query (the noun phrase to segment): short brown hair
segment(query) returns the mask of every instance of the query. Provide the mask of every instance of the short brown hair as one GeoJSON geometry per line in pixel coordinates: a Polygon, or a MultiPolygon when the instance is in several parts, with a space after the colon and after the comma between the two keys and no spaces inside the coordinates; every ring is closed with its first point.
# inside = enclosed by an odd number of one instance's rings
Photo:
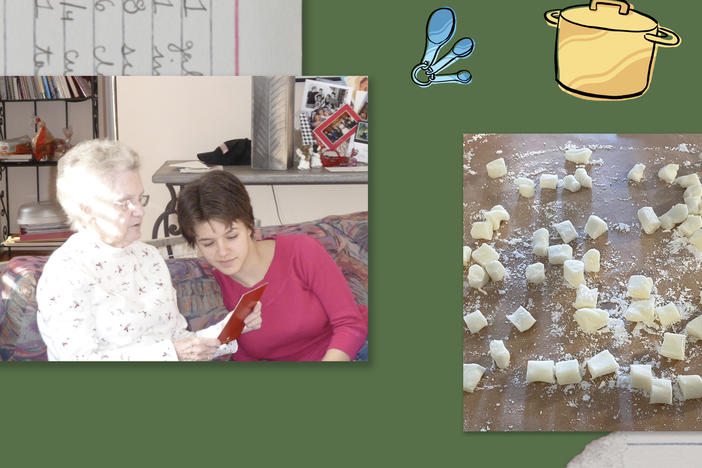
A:
{"type": "Polygon", "coordinates": [[[231,173],[219,170],[207,173],[182,188],[179,195],[176,208],[178,221],[183,237],[191,247],[195,245],[195,225],[215,220],[227,226],[239,221],[246,225],[251,231],[251,235],[253,238],[254,224],[253,212],[249,196],[244,186],[238,178],[231,173]]]}

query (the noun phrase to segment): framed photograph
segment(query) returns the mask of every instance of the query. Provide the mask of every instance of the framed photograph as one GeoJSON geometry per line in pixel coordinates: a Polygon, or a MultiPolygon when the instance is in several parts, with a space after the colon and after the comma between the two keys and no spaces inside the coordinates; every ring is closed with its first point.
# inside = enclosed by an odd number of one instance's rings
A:
{"type": "Polygon", "coordinates": [[[357,162],[361,163],[368,164],[368,121],[360,121],[357,126],[354,136],[349,140],[349,146],[347,150],[347,156],[355,158],[357,162]]]}
{"type": "Polygon", "coordinates": [[[368,115],[368,92],[360,91],[356,91],[356,99],[354,102],[354,109],[360,117],[364,120],[368,120],[367,113],[368,115]]]}
{"type": "Polygon", "coordinates": [[[345,141],[353,136],[358,123],[361,119],[351,107],[350,105],[346,104],[328,118],[314,129],[313,133],[321,145],[329,149],[335,149],[345,141]]]}
{"type": "Polygon", "coordinates": [[[346,84],[351,88],[352,92],[352,101],[355,103],[362,99],[362,94],[366,94],[368,90],[368,76],[351,76],[344,76],[343,78],[346,84]]]}
{"type": "Polygon", "coordinates": [[[351,88],[342,82],[325,81],[308,79],[305,82],[301,111],[313,113],[318,110],[323,109],[331,115],[345,105],[351,102],[351,88]]]}
{"type": "Polygon", "coordinates": [[[359,143],[363,143],[368,144],[368,121],[359,121],[357,127],[355,137],[355,142],[359,143]]]}
{"type": "Polygon", "coordinates": [[[326,108],[320,108],[308,113],[307,113],[309,121],[309,125],[312,130],[328,119],[334,112],[326,108]]]}

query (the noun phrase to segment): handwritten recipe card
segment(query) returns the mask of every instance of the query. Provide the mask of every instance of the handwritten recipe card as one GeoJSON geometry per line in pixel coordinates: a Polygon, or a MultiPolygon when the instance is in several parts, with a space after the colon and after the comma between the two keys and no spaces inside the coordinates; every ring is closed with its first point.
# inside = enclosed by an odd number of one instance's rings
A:
{"type": "Polygon", "coordinates": [[[0,67],[3,75],[191,75],[301,74],[301,0],[34,0],[28,1],[0,0],[1,25],[0,67]]]}

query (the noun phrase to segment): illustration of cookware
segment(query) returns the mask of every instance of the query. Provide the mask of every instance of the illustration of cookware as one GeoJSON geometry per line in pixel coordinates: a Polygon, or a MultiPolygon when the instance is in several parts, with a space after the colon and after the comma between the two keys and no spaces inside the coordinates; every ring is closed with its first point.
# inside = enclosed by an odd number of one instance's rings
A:
{"type": "Polygon", "coordinates": [[[564,9],[547,11],[544,15],[547,23],[557,28],[555,56],[556,81],[563,90],[579,98],[597,100],[617,100],[634,98],[643,95],[649,87],[658,46],[674,47],[680,44],[680,37],[670,29],[660,26],[654,18],[634,10],[632,5],[625,1],[613,0],[591,0],[590,5],[576,5],[564,9]]]}

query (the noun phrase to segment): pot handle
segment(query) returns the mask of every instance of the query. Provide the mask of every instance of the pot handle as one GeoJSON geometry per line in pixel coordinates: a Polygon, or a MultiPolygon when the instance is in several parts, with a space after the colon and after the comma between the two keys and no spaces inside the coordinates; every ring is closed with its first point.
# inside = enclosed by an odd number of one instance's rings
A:
{"type": "Polygon", "coordinates": [[[619,14],[623,15],[627,15],[631,6],[628,2],[624,1],[616,0],[591,0],[589,7],[589,9],[593,11],[597,10],[597,5],[601,3],[619,6],[619,14]]]}
{"type": "Polygon", "coordinates": [[[670,29],[663,27],[659,26],[656,34],[647,33],[643,36],[649,41],[663,46],[673,47],[676,46],[680,43],[681,39],[675,32],[670,29]]]}
{"type": "Polygon", "coordinates": [[[555,27],[558,23],[560,15],[561,10],[551,10],[544,13],[544,16],[547,23],[548,24],[555,27]]]}

